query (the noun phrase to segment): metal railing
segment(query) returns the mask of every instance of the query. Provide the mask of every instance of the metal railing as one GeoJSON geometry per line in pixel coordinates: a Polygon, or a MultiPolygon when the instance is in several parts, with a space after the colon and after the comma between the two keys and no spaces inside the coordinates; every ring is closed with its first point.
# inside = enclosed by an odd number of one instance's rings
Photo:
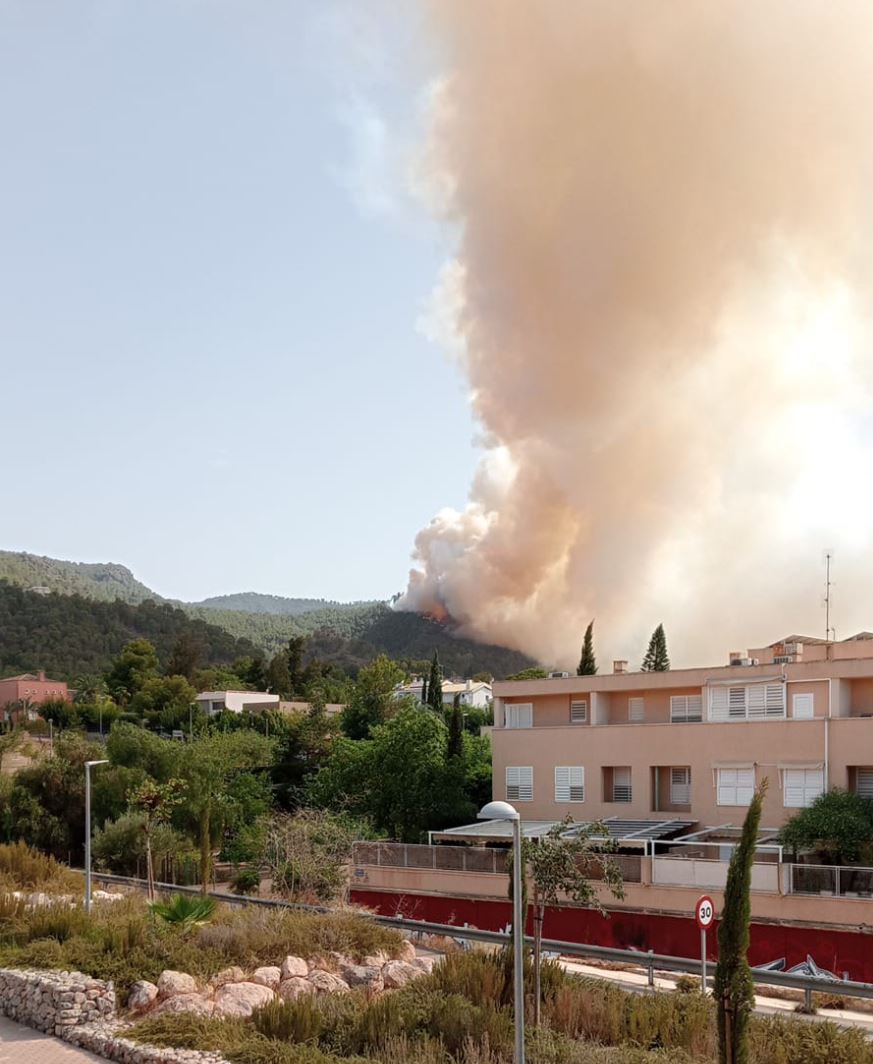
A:
{"type": "MultiPolygon", "coordinates": [[[[543,952],[566,956],[598,959],[602,961],[632,965],[647,970],[649,987],[654,987],[655,971],[695,974],[700,972],[701,958],[685,958],[647,952],[556,940],[544,939],[541,944],[543,952]]],[[[807,1005],[811,1004],[812,992],[833,991],[843,997],[873,1000],[873,984],[848,980],[830,980],[753,968],[751,973],[755,984],[779,986],[804,992],[807,1005]]],[[[361,913],[361,917],[382,925],[408,931],[418,935],[432,935],[464,941],[476,941],[501,946],[510,943],[511,935],[505,932],[495,932],[397,917],[361,913]]],[[[290,908],[324,914],[336,911],[327,906],[314,906],[282,900],[240,896],[219,892],[210,892],[209,896],[229,904],[260,906],[270,908],[290,908]]],[[[146,885],[144,880],[93,872],[94,880],[121,886],[125,885],[143,889],[146,885]]],[[[162,893],[201,893],[198,887],[183,887],[171,884],[156,884],[162,893]]],[[[533,939],[526,935],[526,945],[533,947],[533,939]]]]}
{"type": "Polygon", "coordinates": [[[783,866],[787,871],[786,893],[794,894],[841,897],[846,898],[873,898],[873,868],[865,867],[816,865],[804,864],[788,864],[783,866]]]}
{"type": "MultiPolygon", "coordinates": [[[[439,870],[491,874],[507,874],[507,851],[502,849],[445,845],[435,846],[412,844],[371,842],[354,843],[352,861],[353,866],[360,866],[439,870]]],[[[638,883],[642,882],[642,860],[640,856],[619,854],[610,858],[617,865],[625,882],[638,883]]],[[[601,870],[593,862],[587,871],[591,879],[602,879],[601,870]]]]}

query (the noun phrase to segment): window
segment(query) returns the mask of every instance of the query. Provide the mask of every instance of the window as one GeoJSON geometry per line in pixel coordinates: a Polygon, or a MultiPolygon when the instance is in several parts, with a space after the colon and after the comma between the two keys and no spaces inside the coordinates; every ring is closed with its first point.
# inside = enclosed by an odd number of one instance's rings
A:
{"type": "Polygon", "coordinates": [[[521,728],[532,728],[532,710],[533,708],[531,703],[518,703],[516,704],[506,704],[505,709],[505,727],[514,729],[521,728]]]}
{"type": "Polygon", "coordinates": [[[632,697],[628,699],[628,718],[629,722],[642,722],[645,718],[645,700],[641,697],[632,697]]]}
{"type": "Polygon", "coordinates": [[[758,683],[741,686],[716,686],[709,689],[710,721],[725,721],[743,719],[785,718],[785,688],[783,683],[758,683]]]}
{"type": "Polygon", "coordinates": [[[671,722],[698,722],[702,720],[702,695],[682,695],[680,696],[671,696],[671,722]]]}
{"type": "Polygon", "coordinates": [[[585,723],[587,720],[588,704],[587,700],[574,700],[570,702],[570,723],[585,723]]]}
{"type": "Polygon", "coordinates": [[[749,806],[754,791],[755,771],[753,767],[742,767],[740,768],[718,768],[717,773],[717,804],[727,806],[749,806]]]}
{"type": "Polygon", "coordinates": [[[631,771],[630,767],[615,767],[613,770],[612,801],[616,803],[630,803],[632,800],[632,784],[631,771]]]}
{"type": "Polygon", "coordinates": [[[533,800],[533,766],[506,766],[506,800],[529,801],[533,800]]]}
{"type": "Polygon", "coordinates": [[[813,769],[785,769],[783,776],[783,805],[787,808],[803,808],[809,806],[824,790],[822,768],[813,769]]]}
{"type": "Polygon", "coordinates": [[[869,767],[858,767],[856,771],[855,792],[864,797],[873,798],[873,768],[869,767]]]}
{"type": "Polygon", "coordinates": [[[670,771],[670,799],[671,805],[690,805],[690,790],[691,776],[690,767],[673,767],[670,771]]]}
{"type": "Polygon", "coordinates": [[[584,789],[584,766],[555,766],[555,802],[584,802],[585,798],[584,789]]]}
{"type": "Polygon", "coordinates": [[[792,700],[792,714],[794,719],[814,719],[814,696],[811,692],[803,694],[794,694],[792,700]]]}

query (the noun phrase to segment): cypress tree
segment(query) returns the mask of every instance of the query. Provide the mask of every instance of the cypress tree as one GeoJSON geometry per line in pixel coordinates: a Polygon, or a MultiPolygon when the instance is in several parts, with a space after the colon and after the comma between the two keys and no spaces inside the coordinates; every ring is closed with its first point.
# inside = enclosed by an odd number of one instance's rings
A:
{"type": "Polygon", "coordinates": [[[750,895],[751,877],[762,811],[762,803],[769,782],[765,779],[755,792],[744,821],[740,841],[731,858],[724,895],[724,906],[718,929],[718,945],[719,957],[714,978],[714,996],[716,1000],[719,1050],[719,1064],[748,1064],[750,1053],[748,1037],[749,1022],[754,1006],[754,984],[747,956],[750,939],[750,895]]]}
{"type": "Polygon", "coordinates": [[[422,688],[421,692],[420,701],[422,705],[428,705],[427,677],[422,677],[422,688]]]}
{"type": "Polygon", "coordinates": [[[451,763],[460,761],[463,756],[463,717],[460,694],[454,696],[453,704],[449,719],[449,727],[447,745],[447,761],[451,763]]]}
{"type": "Polygon", "coordinates": [[[433,710],[439,714],[443,714],[442,679],[442,671],[440,665],[437,651],[434,650],[428,682],[428,703],[433,710]]]}
{"type": "Polygon", "coordinates": [[[597,667],[593,644],[593,627],[594,621],[592,620],[586,628],[579,664],[577,668],[577,675],[595,675],[597,672],[597,667]]]}
{"type": "Polygon", "coordinates": [[[670,662],[663,624],[659,624],[651,636],[646,654],[641,667],[642,671],[670,671],[670,662]]]}

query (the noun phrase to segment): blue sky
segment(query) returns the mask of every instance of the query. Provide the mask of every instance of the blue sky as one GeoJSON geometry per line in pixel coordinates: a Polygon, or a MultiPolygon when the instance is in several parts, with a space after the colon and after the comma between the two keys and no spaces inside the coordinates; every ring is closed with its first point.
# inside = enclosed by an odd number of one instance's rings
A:
{"type": "Polygon", "coordinates": [[[409,158],[424,134],[423,106],[429,81],[440,69],[417,6],[357,0],[0,0],[0,384],[3,414],[0,546],[66,558],[123,562],[160,593],[189,599],[242,589],[340,598],[385,597],[404,586],[414,534],[443,505],[462,505],[477,455],[464,385],[456,367],[416,328],[453,241],[408,191],[409,158]]]}

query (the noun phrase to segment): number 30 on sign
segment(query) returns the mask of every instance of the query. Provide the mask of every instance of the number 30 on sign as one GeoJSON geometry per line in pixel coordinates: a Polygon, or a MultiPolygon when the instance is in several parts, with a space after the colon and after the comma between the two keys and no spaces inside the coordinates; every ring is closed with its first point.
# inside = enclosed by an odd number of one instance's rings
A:
{"type": "Polygon", "coordinates": [[[702,930],[706,930],[713,922],[715,915],[714,905],[712,899],[708,896],[703,896],[698,900],[695,910],[695,915],[698,926],[702,930]]]}

